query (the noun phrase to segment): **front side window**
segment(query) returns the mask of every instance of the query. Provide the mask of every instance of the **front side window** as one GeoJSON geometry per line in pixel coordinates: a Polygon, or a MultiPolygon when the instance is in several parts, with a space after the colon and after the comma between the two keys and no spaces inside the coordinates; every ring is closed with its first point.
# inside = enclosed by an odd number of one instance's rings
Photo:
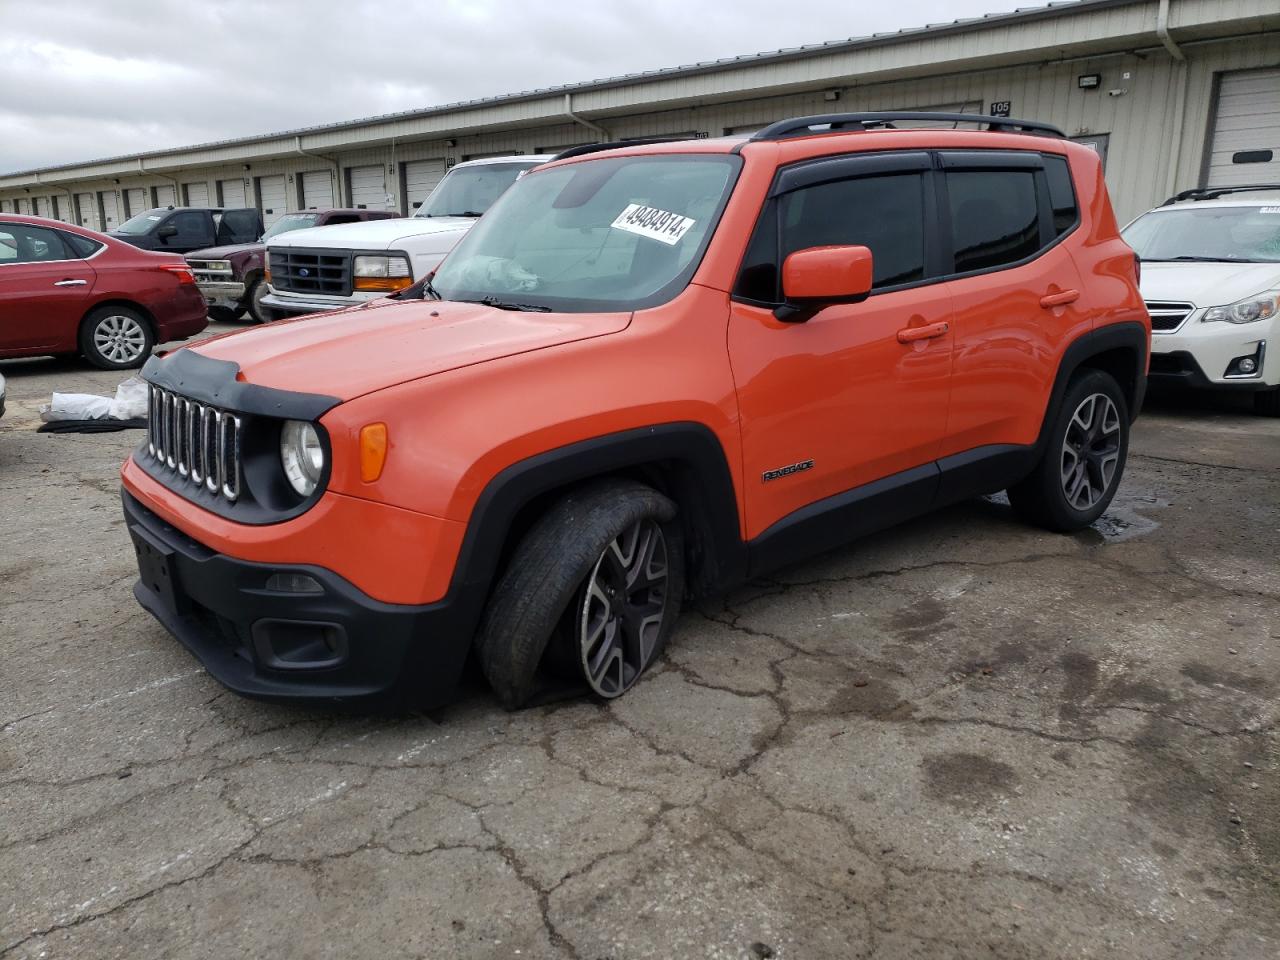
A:
{"type": "Polygon", "coordinates": [[[604,157],[540,171],[520,180],[464,238],[436,272],[433,285],[448,300],[495,301],[502,305],[562,311],[628,311],[665,302],[682,289],[695,270],[742,165],[738,156],[664,155],[643,157],[604,157]]]}
{"type": "Polygon", "coordinates": [[[1029,170],[954,170],[946,173],[952,239],[956,273],[996,268],[1023,260],[1036,254],[1041,246],[1035,173],[1029,170]]]}
{"type": "Polygon", "coordinates": [[[0,264],[60,261],[78,258],[68,248],[57,231],[23,224],[0,224],[0,264]]]}
{"type": "Polygon", "coordinates": [[[193,211],[174,213],[165,225],[176,227],[177,233],[173,238],[180,242],[185,241],[200,240],[208,236],[208,231],[204,214],[193,211]]]}
{"type": "Polygon", "coordinates": [[[1193,206],[1152,211],[1137,219],[1122,231],[1122,237],[1144,261],[1270,262],[1280,262],[1280,202],[1271,205],[1193,206]]]}
{"type": "Polygon", "coordinates": [[[522,174],[537,164],[522,162],[479,164],[475,166],[453,168],[440,182],[415,213],[415,217],[481,217],[522,174]]]}

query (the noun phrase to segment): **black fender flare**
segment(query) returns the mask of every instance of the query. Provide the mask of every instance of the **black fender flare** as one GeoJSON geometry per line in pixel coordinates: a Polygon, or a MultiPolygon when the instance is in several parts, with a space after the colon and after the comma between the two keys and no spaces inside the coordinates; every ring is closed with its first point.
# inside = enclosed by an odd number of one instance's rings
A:
{"type": "Polygon", "coordinates": [[[1092,358],[1117,349],[1131,350],[1134,354],[1132,388],[1129,399],[1131,421],[1136,418],[1145,396],[1149,343],[1149,335],[1146,325],[1136,320],[1111,324],[1083,334],[1068,345],[1059,364],[1036,444],[1037,453],[1042,452],[1047,441],[1049,427],[1055,420],[1068,385],[1074,374],[1092,358]]]}

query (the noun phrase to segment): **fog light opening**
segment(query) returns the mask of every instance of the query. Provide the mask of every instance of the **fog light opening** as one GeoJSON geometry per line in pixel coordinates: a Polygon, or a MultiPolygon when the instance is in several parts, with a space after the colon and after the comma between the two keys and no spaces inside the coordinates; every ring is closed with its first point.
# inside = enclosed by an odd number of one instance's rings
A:
{"type": "Polygon", "coordinates": [[[294,573],[274,573],[266,580],[266,589],[275,592],[299,594],[322,594],[324,590],[320,583],[309,575],[294,573]]]}
{"type": "Polygon", "coordinates": [[[1266,341],[1260,341],[1254,353],[1233,359],[1229,365],[1224,375],[1227,378],[1256,378],[1261,376],[1266,350],[1266,341]]]}

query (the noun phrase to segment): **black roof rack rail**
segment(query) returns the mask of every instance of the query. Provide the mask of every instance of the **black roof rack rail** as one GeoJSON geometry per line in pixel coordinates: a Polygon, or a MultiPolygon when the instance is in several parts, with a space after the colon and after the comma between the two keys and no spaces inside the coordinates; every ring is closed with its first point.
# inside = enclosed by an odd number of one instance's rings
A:
{"type": "Polygon", "coordinates": [[[925,112],[867,112],[817,115],[780,120],[751,135],[750,141],[772,141],[797,136],[851,129],[864,131],[878,127],[892,127],[895,121],[935,121],[957,123],[984,123],[990,131],[1016,132],[1048,135],[1059,138],[1065,138],[1063,131],[1053,125],[1041,122],[985,115],[925,112]],[[813,126],[828,126],[830,131],[813,131],[813,126]]]}
{"type": "Polygon", "coordinates": [[[1280,192],[1280,183],[1270,183],[1266,184],[1255,184],[1215,187],[1202,187],[1185,190],[1167,199],[1161,206],[1165,206],[1190,199],[1194,201],[1215,199],[1224,195],[1241,192],[1262,191],[1272,190],[1280,192]]]}
{"type": "Polygon", "coordinates": [[[641,138],[618,141],[601,142],[581,145],[569,148],[555,155],[550,162],[605,151],[649,144],[681,142],[692,138],[666,137],[654,137],[652,138],[641,138]]]}

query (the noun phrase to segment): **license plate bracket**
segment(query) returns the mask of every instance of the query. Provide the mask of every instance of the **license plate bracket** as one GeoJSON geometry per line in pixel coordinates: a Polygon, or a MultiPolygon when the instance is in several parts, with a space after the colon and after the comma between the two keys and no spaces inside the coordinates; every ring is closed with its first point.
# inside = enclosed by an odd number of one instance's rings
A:
{"type": "Polygon", "coordinates": [[[138,563],[140,578],[146,588],[156,594],[167,608],[175,612],[182,612],[181,594],[177,589],[173,559],[174,551],[156,538],[140,525],[132,524],[130,530],[138,563]]]}

